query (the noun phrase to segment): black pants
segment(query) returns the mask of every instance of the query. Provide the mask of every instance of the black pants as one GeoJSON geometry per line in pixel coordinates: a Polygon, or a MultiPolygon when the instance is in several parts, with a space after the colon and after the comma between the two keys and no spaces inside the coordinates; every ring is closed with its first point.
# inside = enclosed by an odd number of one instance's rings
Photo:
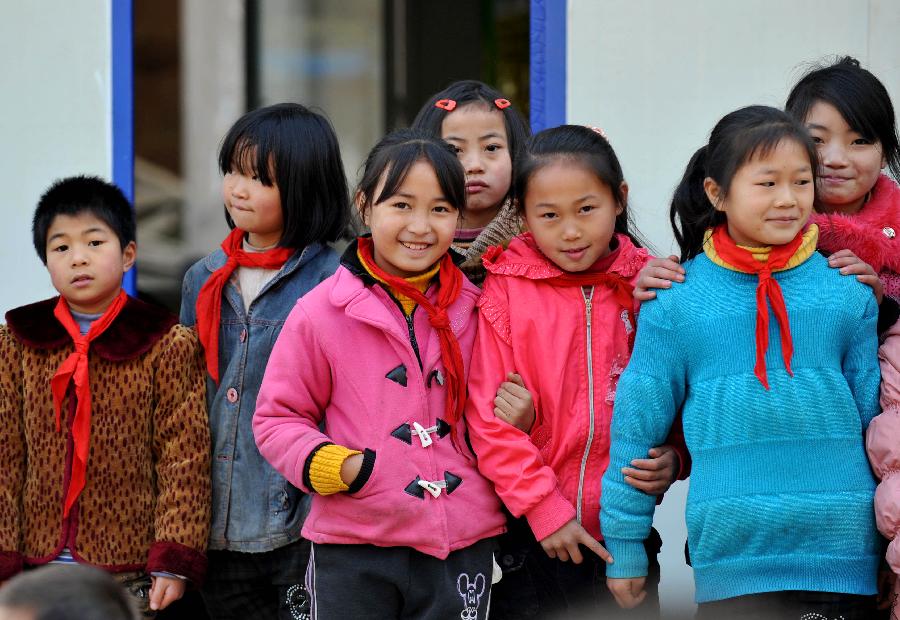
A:
{"type": "Polygon", "coordinates": [[[769,620],[867,620],[881,616],[876,610],[875,596],[864,596],[847,594],[801,591],[781,591],[741,596],[719,601],[699,604],[696,616],[697,620],[746,620],[762,618],[769,620]]]}
{"type": "Polygon", "coordinates": [[[537,618],[591,618],[641,620],[655,620],[659,618],[658,586],[660,577],[657,556],[661,547],[661,541],[657,532],[652,530],[651,535],[645,542],[649,563],[649,571],[646,582],[647,597],[640,606],[632,610],[621,610],[606,585],[605,562],[592,552],[582,547],[583,562],[579,565],[549,558],[536,540],[524,519],[509,519],[508,524],[509,531],[499,538],[498,562],[503,570],[503,579],[495,586],[492,598],[491,620],[517,620],[537,618]]]}
{"type": "Polygon", "coordinates": [[[493,563],[494,539],[487,539],[451,553],[444,561],[407,547],[378,547],[370,545],[348,545],[314,544],[306,582],[312,597],[312,617],[316,620],[346,620],[352,618],[438,620],[452,619],[469,620],[486,620],[491,602],[491,580],[493,563]]]}
{"type": "Polygon", "coordinates": [[[269,552],[249,553],[226,551],[209,551],[207,576],[202,589],[202,594],[210,617],[216,620],[309,620],[309,598],[305,585],[305,574],[309,561],[310,543],[304,539],[269,552]]]}

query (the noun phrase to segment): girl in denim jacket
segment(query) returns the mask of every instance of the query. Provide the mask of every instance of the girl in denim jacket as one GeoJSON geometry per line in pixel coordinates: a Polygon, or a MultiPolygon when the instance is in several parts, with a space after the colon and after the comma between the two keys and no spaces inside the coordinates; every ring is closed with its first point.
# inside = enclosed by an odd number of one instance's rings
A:
{"type": "Polygon", "coordinates": [[[225,137],[219,155],[226,220],[232,230],[219,249],[191,266],[184,279],[180,321],[189,326],[196,325],[205,352],[212,451],[213,510],[209,550],[209,568],[202,595],[213,618],[299,618],[309,611],[304,581],[309,549],[300,532],[305,513],[304,494],[288,482],[263,459],[254,442],[251,423],[264,370],[278,334],[295,301],[333,273],[339,261],[326,242],[337,240],[348,220],[348,192],[337,139],[328,120],[299,104],[284,103],[252,111],[238,120],[225,137]]]}

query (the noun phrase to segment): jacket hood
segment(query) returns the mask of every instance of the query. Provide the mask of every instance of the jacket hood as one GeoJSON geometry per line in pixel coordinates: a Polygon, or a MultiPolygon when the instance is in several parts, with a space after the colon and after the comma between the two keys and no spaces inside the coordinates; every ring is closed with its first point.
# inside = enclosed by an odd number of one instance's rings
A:
{"type": "Polygon", "coordinates": [[[871,198],[858,213],[851,215],[814,213],[810,221],[816,223],[820,229],[819,248],[830,253],[845,249],[849,249],[861,259],[872,266],[876,272],[887,270],[900,274],[900,241],[897,237],[900,233],[900,186],[883,174],[877,181],[871,198]]]}
{"type": "MultiPolygon", "coordinates": [[[[500,246],[493,246],[486,251],[482,259],[486,270],[491,274],[539,280],[555,277],[565,273],[538,250],[531,233],[523,233],[513,239],[505,250],[500,246]]],[[[608,271],[628,279],[632,278],[643,268],[649,254],[646,248],[637,248],[627,235],[616,233],[615,237],[619,246],[619,254],[608,271]]]]}

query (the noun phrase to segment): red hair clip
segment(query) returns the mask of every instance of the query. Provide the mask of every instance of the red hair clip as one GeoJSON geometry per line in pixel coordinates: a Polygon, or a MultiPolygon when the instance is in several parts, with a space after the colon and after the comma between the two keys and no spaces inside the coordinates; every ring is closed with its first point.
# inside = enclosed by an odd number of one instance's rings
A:
{"type": "Polygon", "coordinates": [[[586,125],[587,126],[584,126],[588,128],[602,137],[608,140],[608,138],[606,134],[602,128],[594,126],[586,125]]]}
{"type": "Polygon", "coordinates": [[[445,110],[449,112],[454,110],[457,105],[456,101],[451,99],[442,99],[435,102],[435,107],[445,110]]]}
{"type": "Polygon", "coordinates": [[[503,98],[499,98],[494,100],[495,105],[498,109],[502,110],[511,106],[511,102],[508,100],[503,98]]]}

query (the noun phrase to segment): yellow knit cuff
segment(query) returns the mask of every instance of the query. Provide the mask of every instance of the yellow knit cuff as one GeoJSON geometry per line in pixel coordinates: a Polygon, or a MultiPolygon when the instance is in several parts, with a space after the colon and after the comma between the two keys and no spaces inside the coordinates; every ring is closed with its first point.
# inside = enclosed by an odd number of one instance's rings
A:
{"type": "Polygon", "coordinates": [[[318,449],[313,456],[309,468],[309,480],[314,491],[322,496],[346,491],[350,488],[341,479],[340,473],[343,462],[352,455],[361,454],[361,451],[351,450],[343,446],[332,444],[327,444],[318,449]]]}

